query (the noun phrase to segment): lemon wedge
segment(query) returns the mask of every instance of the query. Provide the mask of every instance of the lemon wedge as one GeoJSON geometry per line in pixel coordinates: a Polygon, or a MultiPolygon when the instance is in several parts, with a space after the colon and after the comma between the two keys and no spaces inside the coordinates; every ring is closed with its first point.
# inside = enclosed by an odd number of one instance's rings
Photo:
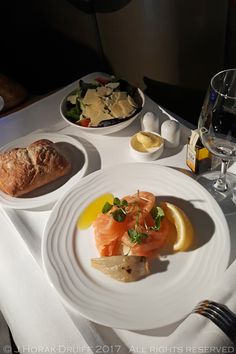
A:
{"type": "Polygon", "coordinates": [[[92,223],[97,217],[100,212],[101,212],[103,207],[106,202],[113,203],[114,198],[113,194],[109,193],[107,193],[97,198],[90,203],[82,212],[78,219],[77,223],[77,227],[82,230],[82,229],[86,229],[90,227],[92,223]]]}
{"type": "Polygon", "coordinates": [[[168,202],[162,202],[160,204],[168,220],[175,225],[176,230],[177,234],[177,239],[173,247],[174,251],[186,251],[191,245],[193,240],[194,234],[194,230],[191,222],[187,216],[182,209],[168,202]]]}

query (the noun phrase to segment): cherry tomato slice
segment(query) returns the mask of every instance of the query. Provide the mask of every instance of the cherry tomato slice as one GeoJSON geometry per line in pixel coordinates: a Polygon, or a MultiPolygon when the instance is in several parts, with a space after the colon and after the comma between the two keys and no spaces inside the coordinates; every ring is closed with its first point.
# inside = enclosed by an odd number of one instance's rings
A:
{"type": "Polygon", "coordinates": [[[84,118],[79,121],[79,125],[84,127],[88,127],[91,120],[89,119],[91,118],[84,118]]]}
{"type": "Polygon", "coordinates": [[[95,80],[99,83],[103,85],[105,85],[110,82],[110,80],[102,77],[97,77],[95,80]]]}

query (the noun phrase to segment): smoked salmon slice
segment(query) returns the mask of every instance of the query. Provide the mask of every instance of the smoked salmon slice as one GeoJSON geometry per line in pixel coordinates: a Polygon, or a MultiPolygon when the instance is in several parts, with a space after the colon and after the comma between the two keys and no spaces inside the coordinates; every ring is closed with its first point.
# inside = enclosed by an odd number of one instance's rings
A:
{"type": "Polygon", "coordinates": [[[161,227],[158,231],[145,228],[147,227],[145,226],[139,226],[139,230],[137,231],[145,233],[149,236],[148,237],[143,239],[141,244],[133,244],[130,239],[130,238],[127,231],[125,233],[122,238],[121,242],[131,249],[131,253],[132,255],[141,256],[152,257],[156,256],[158,252],[165,244],[168,238],[168,236],[170,229],[170,225],[169,221],[165,218],[164,218],[161,223],[161,227]]]}
{"type": "Polygon", "coordinates": [[[113,216],[114,212],[118,210],[119,206],[114,205],[108,212],[99,214],[93,224],[96,246],[99,252],[102,257],[119,255],[123,255],[123,245],[129,246],[131,255],[152,257],[165,243],[168,237],[169,229],[169,221],[164,216],[159,229],[155,229],[155,221],[152,215],[152,211],[155,206],[156,200],[155,196],[152,193],[144,191],[138,191],[136,194],[123,197],[120,202],[125,201],[125,203],[121,210],[125,215],[122,221],[115,220],[113,216]],[[135,242],[130,237],[129,232],[130,230],[143,235],[142,242],[135,242]]]}
{"type": "Polygon", "coordinates": [[[111,213],[105,214],[100,213],[96,219],[93,223],[95,238],[96,246],[101,256],[106,256],[119,255],[121,250],[120,251],[121,243],[121,238],[127,229],[127,221],[122,222],[118,222],[112,218],[111,213]]]}

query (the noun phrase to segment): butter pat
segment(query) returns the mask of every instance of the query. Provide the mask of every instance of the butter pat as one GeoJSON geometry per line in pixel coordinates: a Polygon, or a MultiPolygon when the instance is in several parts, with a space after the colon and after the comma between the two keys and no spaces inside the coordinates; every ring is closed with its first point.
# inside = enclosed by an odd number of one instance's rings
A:
{"type": "Polygon", "coordinates": [[[141,131],[136,134],[131,138],[130,143],[130,150],[134,158],[135,158],[141,161],[151,161],[156,159],[160,157],[163,151],[164,147],[164,141],[162,137],[158,134],[154,132],[145,132],[141,131]]]}
{"type": "Polygon", "coordinates": [[[159,135],[151,133],[152,132],[138,132],[132,139],[132,145],[134,148],[135,149],[142,152],[149,151],[149,150],[160,146],[163,142],[163,140],[159,135]]]}

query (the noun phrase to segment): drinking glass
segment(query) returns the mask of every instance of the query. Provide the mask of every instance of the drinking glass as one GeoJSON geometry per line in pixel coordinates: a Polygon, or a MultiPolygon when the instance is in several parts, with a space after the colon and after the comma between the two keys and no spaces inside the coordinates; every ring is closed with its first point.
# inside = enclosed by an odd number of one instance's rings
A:
{"type": "Polygon", "coordinates": [[[230,162],[236,160],[236,69],[230,69],[219,72],[211,79],[208,90],[206,94],[204,102],[199,119],[198,126],[202,143],[210,152],[221,160],[221,166],[220,171],[212,171],[199,176],[198,181],[206,187],[217,200],[219,202],[230,197],[236,204],[236,198],[234,195],[234,189],[236,185],[236,175],[227,172],[228,166],[230,162]]]}

